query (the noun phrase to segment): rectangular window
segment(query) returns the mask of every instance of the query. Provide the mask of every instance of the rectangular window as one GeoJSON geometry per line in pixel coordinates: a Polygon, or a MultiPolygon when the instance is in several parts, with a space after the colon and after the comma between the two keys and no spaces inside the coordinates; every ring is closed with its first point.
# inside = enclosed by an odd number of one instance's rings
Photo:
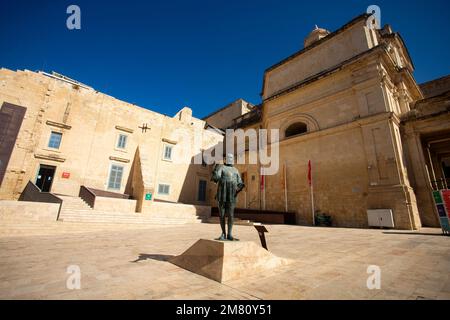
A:
{"type": "Polygon", "coordinates": [[[164,154],[164,160],[172,160],[172,152],[173,146],[169,145],[165,145],[164,154]]]}
{"type": "Polygon", "coordinates": [[[207,181],[205,180],[199,180],[198,193],[198,201],[206,201],[206,191],[207,181]]]}
{"type": "Polygon", "coordinates": [[[108,184],[108,187],[109,189],[120,190],[121,186],[121,182],[123,174],[123,167],[118,165],[112,165],[111,168],[108,184]]]}
{"type": "Polygon", "coordinates": [[[52,131],[50,137],[48,145],[48,147],[56,149],[59,149],[61,142],[62,137],[62,133],[52,131]]]}
{"type": "Polygon", "coordinates": [[[120,133],[117,144],[117,148],[124,149],[126,148],[127,139],[127,135],[121,134],[120,133]]]}
{"type": "Polygon", "coordinates": [[[159,184],[158,187],[158,194],[164,195],[168,195],[170,191],[170,186],[166,184],[159,184]]]}

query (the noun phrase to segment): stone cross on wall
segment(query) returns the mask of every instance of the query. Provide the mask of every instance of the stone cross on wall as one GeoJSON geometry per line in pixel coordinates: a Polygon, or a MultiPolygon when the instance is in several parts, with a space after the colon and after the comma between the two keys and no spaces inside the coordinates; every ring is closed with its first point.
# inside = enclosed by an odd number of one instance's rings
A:
{"type": "Polygon", "coordinates": [[[143,129],[142,130],[142,133],[146,133],[146,131],[151,129],[152,128],[148,127],[147,123],[143,123],[143,125],[138,127],[139,128],[143,129]]]}

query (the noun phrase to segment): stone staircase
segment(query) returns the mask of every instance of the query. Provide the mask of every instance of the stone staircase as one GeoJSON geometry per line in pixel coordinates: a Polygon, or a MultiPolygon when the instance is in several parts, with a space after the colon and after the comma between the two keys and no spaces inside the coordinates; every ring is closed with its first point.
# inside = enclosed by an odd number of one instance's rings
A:
{"type": "Polygon", "coordinates": [[[92,209],[84,200],[79,197],[57,195],[59,198],[63,200],[61,210],[67,211],[76,210],[92,210],[92,209]]]}
{"type": "Polygon", "coordinates": [[[173,215],[157,216],[150,214],[146,214],[130,212],[120,212],[110,211],[94,210],[85,202],[80,197],[62,196],[58,195],[63,201],[60,214],[58,220],[64,222],[78,222],[95,223],[118,224],[142,224],[165,225],[178,225],[204,222],[205,218],[200,216],[188,215],[183,215],[179,213],[173,215]]]}

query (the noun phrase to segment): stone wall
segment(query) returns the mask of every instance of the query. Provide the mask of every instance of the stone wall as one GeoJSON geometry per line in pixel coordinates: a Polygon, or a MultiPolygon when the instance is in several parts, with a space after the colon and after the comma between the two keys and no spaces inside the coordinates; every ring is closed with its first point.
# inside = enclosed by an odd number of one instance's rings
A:
{"type": "Polygon", "coordinates": [[[94,210],[105,211],[125,212],[136,212],[136,209],[137,201],[135,200],[119,199],[104,197],[96,197],[95,199],[94,210]]]}
{"type": "Polygon", "coordinates": [[[192,205],[176,203],[172,203],[155,201],[150,206],[147,211],[143,212],[149,214],[153,217],[168,218],[179,218],[200,217],[207,218],[211,216],[211,207],[203,205],[192,205]]]}
{"type": "Polygon", "coordinates": [[[0,200],[0,216],[7,218],[28,219],[47,221],[56,221],[58,216],[60,205],[56,203],[30,202],[24,201],[4,200],[0,200]]]}
{"type": "Polygon", "coordinates": [[[359,54],[371,48],[376,44],[371,41],[370,31],[366,26],[366,20],[362,19],[355,24],[351,26],[345,31],[334,36],[330,39],[301,53],[300,55],[294,56],[287,61],[271,69],[266,73],[263,91],[263,97],[264,99],[284,89],[334,66],[359,54]]]}
{"type": "Polygon", "coordinates": [[[250,110],[253,105],[241,99],[239,99],[209,115],[202,120],[206,121],[210,125],[217,128],[221,129],[225,129],[231,126],[234,119],[250,111],[250,110]]]}

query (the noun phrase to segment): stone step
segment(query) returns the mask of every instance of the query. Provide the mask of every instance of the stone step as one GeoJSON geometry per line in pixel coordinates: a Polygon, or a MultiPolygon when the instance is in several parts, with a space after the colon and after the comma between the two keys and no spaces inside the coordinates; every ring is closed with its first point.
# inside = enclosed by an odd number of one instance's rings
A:
{"type": "Polygon", "coordinates": [[[90,212],[82,211],[61,211],[59,218],[60,221],[86,222],[105,223],[138,223],[136,224],[146,223],[155,224],[153,223],[172,224],[200,223],[204,220],[196,216],[182,217],[184,218],[176,217],[170,217],[170,218],[147,215],[143,215],[138,213],[119,213],[103,212],[91,210],[90,212]]]}
{"type": "MultiPolygon", "coordinates": [[[[97,228],[102,226],[107,227],[113,226],[117,227],[118,224],[123,225],[133,225],[137,226],[154,225],[167,225],[167,221],[160,221],[157,220],[153,221],[149,221],[140,223],[126,222],[127,221],[118,222],[98,221],[100,222],[84,221],[44,221],[30,221],[12,222],[4,223],[0,224],[0,231],[9,230],[30,230],[34,229],[41,230],[56,228],[63,226],[66,228],[78,228],[78,226],[85,228],[90,228],[91,226],[97,228]]],[[[175,222],[169,221],[171,225],[175,222]]],[[[196,224],[194,221],[192,224],[196,224]]]]}
{"type": "Polygon", "coordinates": [[[63,215],[59,217],[59,220],[69,220],[67,219],[75,220],[80,219],[89,220],[112,221],[153,221],[157,220],[166,221],[203,221],[203,219],[195,218],[184,219],[176,218],[172,218],[144,217],[146,218],[138,217],[131,217],[103,216],[94,215],[90,216],[84,215],[85,216],[75,215],[63,215]]]}
{"type": "Polygon", "coordinates": [[[152,220],[156,219],[167,220],[203,220],[202,218],[196,217],[195,216],[187,218],[183,218],[173,217],[169,218],[156,216],[150,216],[126,215],[128,214],[120,215],[98,214],[90,214],[68,213],[67,213],[60,214],[59,218],[69,218],[67,217],[76,218],[84,218],[89,219],[93,218],[104,219],[119,219],[142,220],[152,220]]]}
{"type": "Polygon", "coordinates": [[[115,223],[101,223],[79,222],[60,222],[62,221],[45,222],[15,221],[14,223],[0,224],[0,235],[4,236],[41,235],[62,234],[66,234],[70,233],[74,234],[103,231],[113,231],[129,229],[134,230],[145,230],[151,228],[159,228],[182,227],[182,225],[164,224],[129,224],[123,223],[119,224],[115,223]]]}
{"type": "Polygon", "coordinates": [[[80,206],[76,207],[77,206],[72,206],[68,207],[64,206],[60,209],[63,210],[67,211],[74,210],[90,210],[88,211],[93,210],[89,207],[84,207],[80,206]]]}
{"type": "Polygon", "coordinates": [[[163,215],[145,214],[134,212],[117,212],[86,209],[68,210],[64,207],[61,211],[60,216],[69,214],[82,215],[93,215],[112,216],[121,217],[125,216],[134,217],[139,217],[146,218],[144,217],[160,218],[164,219],[168,218],[169,219],[174,218],[179,219],[202,218],[206,218],[205,216],[188,214],[184,215],[179,215],[179,214],[171,216],[169,215],[163,215]]]}
{"type": "Polygon", "coordinates": [[[71,203],[84,202],[84,200],[83,199],[78,197],[77,198],[73,197],[75,198],[64,197],[60,197],[64,202],[71,203]]]}
{"type": "MultiPolygon", "coordinates": [[[[234,218],[234,225],[251,226],[255,225],[254,224],[254,222],[250,220],[243,220],[238,218],[234,218]]],[[[205,220],[206,223],[210,223],[219,224],[220,222],[220,221],[219,217],[211,217],[205,220]]]]}
{"type": "Polygon", "coordinates": [[[63,200],[63,204],[70,205],[76,205],[78,204],[83,205],[87,205],[87,203],[80,199],[79,201],[69,201],[63,200]]]}
{"type": "Polygon", "coordinates": [[[67,202],[63,201],[63,206],[86,206],[90,207],[89,206],[86,202],[82,201],[78,202],[67,202]]]}
{"type": "MultiPolygon", "coordinates": [[[[183,211],[184,206],[174,206],[174,208],[180,208],[180,210],[164,210],[155,214],[144,214],[133,212],[119,212],[99,210],[94,210],[85,202],[80,197],[64,196],[59,196],[63,201],[61,209],[58,218],[58,222],[71,223],[80,223],[102,225],[110,224],[112,225],[116,224],[145,225],[172,225],[197,224],[206,221],[206,217],[200,214],[190,213],[183,211]]],[[[19,215],[17,214],[13,216],[0,217],[0,229],[5,224],[13,230],[23,228],[23,229],[44,228],[48,227],[45,223],[54,221],[47,219],[40,219],[35,215],[31,214],[27,215],[19,215]],[[41,226],[28,223],[29,222],[44,222],[41,226]]],[[[52,224],[49,228],[54,228],[52,224]]]]}
{"type": "Polygon", "coordinates": [[[178,216],[170,217],[161,217],[157,215],[144,215],[137,213],[122,213],[100,212],[102,213],[91,211],[92,212],[70,211],[61,211],[59,216],[62,217],[72,216],[73,217],[90,217],[109,218],[118,219],[122,218],[139,219],[176,219],[180,220],[193,219],[202,219],[202,217],[196,216],[176,217],[178,216]]]}
{"type": "Polygon", "coordinates": [[[76,206],[66,207],[64,206],[60,209],[68,211],[73,210],[92,210],[91,208],[81,207],[83,206],[74,207],[76,206]]]}
{"type": "Polygon", "coordinates": [[[191,223],[194,224],[203,222],[200,220],[170,220],[166,219],[144,220],[118,220],[92,219],[80,218],[65,218],[60,220],[63,222],[75,222],[98,223],[105,223],[128,224],[187,224],[191,223]]]}
{"type": "MultiPolygon", "coordinates": [[[[70,228],[93,228],[97,229],[102,226],[97,224],[93,225],[88,222],[79,222],[73,221],[75,222],[59,221],[30,221],[27,220],[23,221],[17,221],[0,224],[0,230],[11,229],[30,229],[34,228],[42,230],[49,228],[58,228],[64,226],[65,229],[70,228]]],[[[103,223],[103,226],[108,227],[118,227],[116,223],[103,223]]],[[[129,224],[130,226],[136,224],[129,224]]]]}

